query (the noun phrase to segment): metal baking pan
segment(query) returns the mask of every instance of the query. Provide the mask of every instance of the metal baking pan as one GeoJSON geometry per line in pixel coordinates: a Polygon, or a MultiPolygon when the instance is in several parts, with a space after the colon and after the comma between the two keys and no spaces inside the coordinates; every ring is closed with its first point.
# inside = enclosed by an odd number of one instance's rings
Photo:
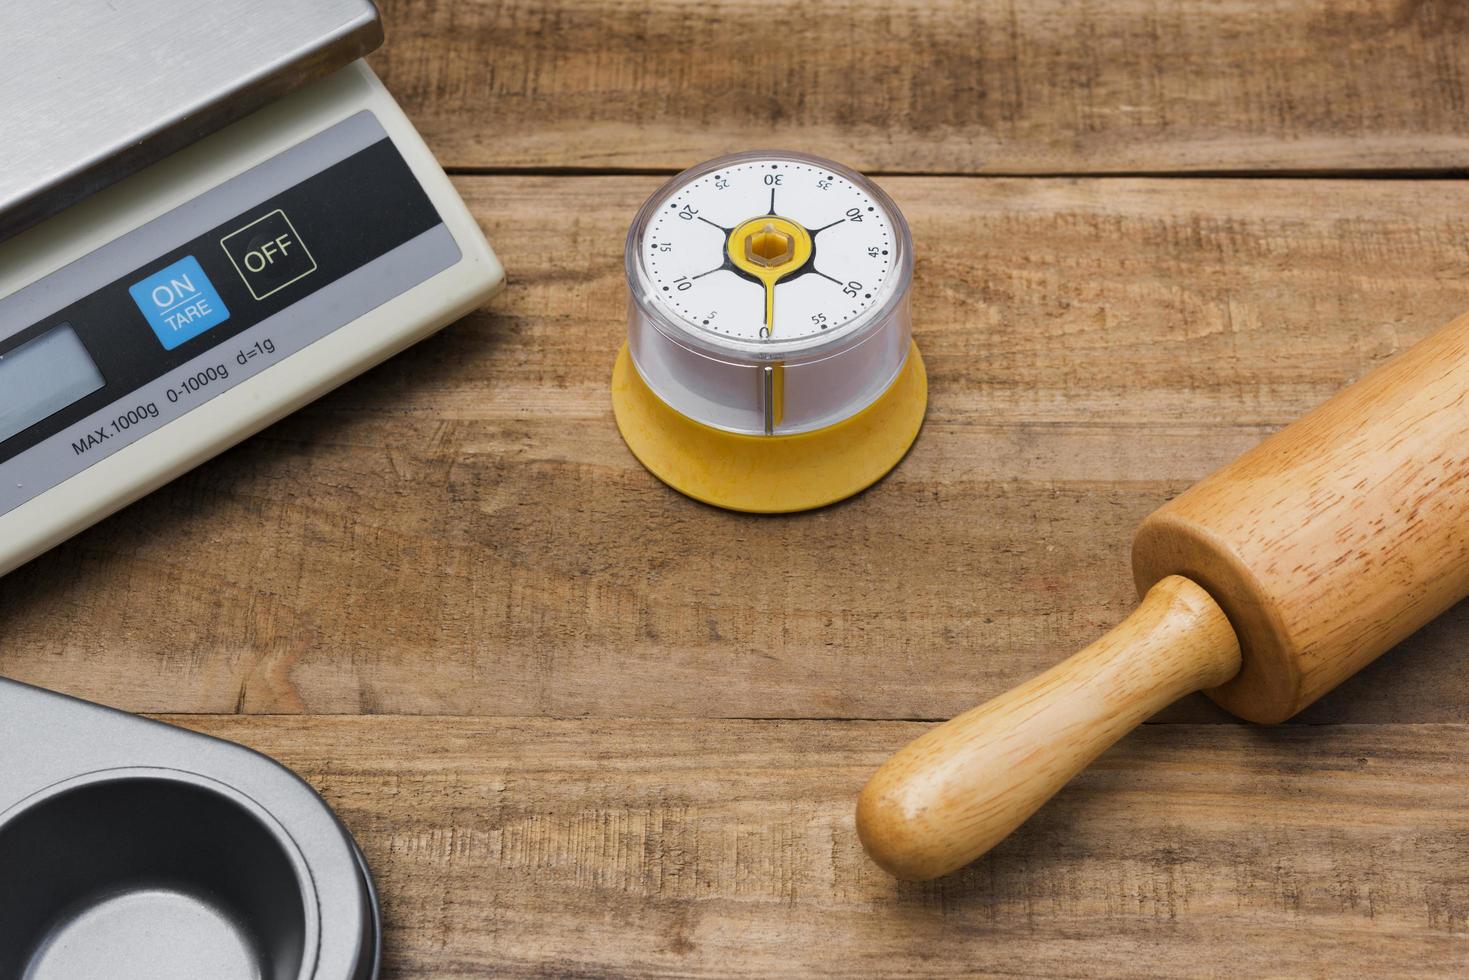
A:
{"type": "Polygon", "coordinates": [[[242,746],[0,678],[0,978],[32,980],[368,980],[378,975],[381,923],[371,876],[354,841],[326,804],[307,784],[277,762],[242,746]]]}

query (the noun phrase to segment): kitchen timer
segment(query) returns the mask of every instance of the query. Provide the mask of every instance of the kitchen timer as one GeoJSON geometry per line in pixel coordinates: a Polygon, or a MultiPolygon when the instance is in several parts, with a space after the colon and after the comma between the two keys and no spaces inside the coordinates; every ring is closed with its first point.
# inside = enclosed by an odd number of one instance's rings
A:
{"type": "Polygon", "coordinates": [[[688,169],[658,190],[639,211],[626,242],[626,271],[630,294],[627,343],[617,357],[612,384],[616,422],[631,451],[660,479],[692,498],[737,511],[772,513],[811,509],[849,497],[880,479],[902,459],[920,429],[926,405],[926,374],[910,332],[909,293],[912,269],[912,240],[900,210],[882,190],[856,172],[827,160],[790,151],[755,151],[721,157],[688,169]]]}

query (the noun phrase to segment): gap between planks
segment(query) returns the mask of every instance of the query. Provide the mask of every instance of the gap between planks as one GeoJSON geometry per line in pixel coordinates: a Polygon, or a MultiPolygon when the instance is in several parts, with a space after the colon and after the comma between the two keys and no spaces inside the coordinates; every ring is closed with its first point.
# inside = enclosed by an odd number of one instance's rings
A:
{"type": "MultiPolygon", "coordinates": [[[[876,168],[863,170],[864,176],[876,179],[906,177],[985,180],[1002,179],[1064,179],[1087,180],[1127,179],[1188,180],[1211,179],[1367,181],[1458,180],[1469,178],[1469,168],[1412,168],[1365,170],[1331,169],[1234,169],[1082,171],[1066,170],[1044,171],[1001,170],[978,172],[876,168]]],[[[443,168],[448,175],[466,177],[672,177],[682,171],[676,168],[654,167],[541,166],[537,167],[450,165],[443,168]]]]}

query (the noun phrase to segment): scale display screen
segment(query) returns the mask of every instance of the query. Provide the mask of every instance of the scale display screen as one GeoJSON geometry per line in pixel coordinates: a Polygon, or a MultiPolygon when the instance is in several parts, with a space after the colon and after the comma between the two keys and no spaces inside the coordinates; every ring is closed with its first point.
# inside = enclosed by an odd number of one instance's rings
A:
{"type": "Polygon", "coordinates": [[[105,386],[102,375],[69,323],[62,323],[0,357],[0,443],[105,386]]]}

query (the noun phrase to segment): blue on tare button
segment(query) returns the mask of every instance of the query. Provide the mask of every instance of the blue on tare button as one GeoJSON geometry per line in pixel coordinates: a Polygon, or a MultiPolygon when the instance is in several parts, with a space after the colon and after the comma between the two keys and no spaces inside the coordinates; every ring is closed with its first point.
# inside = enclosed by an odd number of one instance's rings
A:
{"type": "Polygon", "coordinates": [[[130,294],[165,349],[171,350],[228,319],[230,313],[194,256],[187,256],[128,288],[130,294]]]}

